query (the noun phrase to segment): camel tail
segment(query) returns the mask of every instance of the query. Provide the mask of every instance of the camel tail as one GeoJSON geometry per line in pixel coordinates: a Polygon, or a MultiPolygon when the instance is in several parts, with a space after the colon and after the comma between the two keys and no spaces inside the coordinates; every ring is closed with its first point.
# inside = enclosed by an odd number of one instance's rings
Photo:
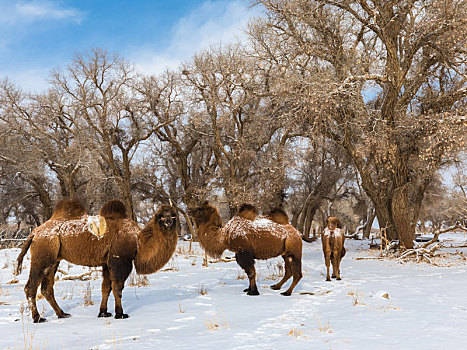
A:
{"type": "Polygon", "coordinates": [[[31,244],[33,240],[33,234],[30,234],[27,239],[23,244],[21,251],[17,258],[14,273],[16,276],[20,274],[21,274],[22,269],[22,265],[24,257],[29,249],[31,244]]]}

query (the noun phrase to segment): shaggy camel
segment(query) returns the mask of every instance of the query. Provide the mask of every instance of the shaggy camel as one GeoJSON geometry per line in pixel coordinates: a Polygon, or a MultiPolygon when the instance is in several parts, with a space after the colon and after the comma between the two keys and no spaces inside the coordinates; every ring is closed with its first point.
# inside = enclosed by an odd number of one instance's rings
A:
{"type": "Polygon", "coordinates": [[[265,217],[252,216],[258,212],[253,206],[246,206],[224,226],[217,208],[206,201],[199,207],[188,210],[197,225],[197,232],[200,243],[209,256],[219,257],[227,248],[235,253],[237,263],[247,273],[249,280],[249,288],[244,290],[249,295],[260,295],[255,280],[255,259],[267,259],[279,256],[283,257],[285,265],[285,274],[281,281],[270,288],[277,290],[293,275],[293,281],[290,287],[282,295],[289,296],[301,278],[302,239],[298,231],[292,226],[288,224],[284,225],[278,224],[265,217]]]}
{"type": "Polygon", "coordinates": [[[344,233],[341,227],[339,219],[335,217],[329,217],[327,220],[327,227],[325,228],[321,237],[323,250],[327,272],[326,281],[331,281],[330,274],[330,263],[332,263],[333,270],[332,277],[338,279],[336,280],[341,280],[340,273],[340,263],[342,258],[345,254],[344,242],[345,238],[344,233]]]}
{"type": "Polygon", "coordinates": [[[126,209],[120,200],[112,200],[103,205],[100,211],[101,222],[104,221],[105,232],[96,235],[90,227],[96,218],[88,216],[82,204],[77,199],[64,199],[58,203],[51,218],[32,232],[23,246],[17,260],[17,275],[21,272],[22,261],[28,249],[31,248],[31,267],[28,281],[25,287],[25,292],[34,322],[44,322],[45,318],[40,317],[36,304],[36,295],[39,284],[43,295],[52,307],[59,318],[70,317],[59,306],[55,300],[53,287],[58,266],[62,259],[74,264],[88,266],[103,266],[102,298],[98,317],[109,317],[113,315],[107,311],[107,301],[112,290],[115,300],[115,318],[129,318],[123,311],[121,300],[125,281],[131,272],[133,261],[138,274],[151,274],[162,268],[174,253],[177,241],[175,208],[163,204],[143,230],[135,222],[127,218],[126,209]]]}

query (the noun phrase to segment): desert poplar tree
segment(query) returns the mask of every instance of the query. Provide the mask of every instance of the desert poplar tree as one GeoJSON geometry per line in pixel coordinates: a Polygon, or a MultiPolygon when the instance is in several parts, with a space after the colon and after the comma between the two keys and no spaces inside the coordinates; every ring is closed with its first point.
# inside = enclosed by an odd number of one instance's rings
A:
{"type": "Polygon", "coordinates": [[[386,227],[389,239],[399,239],[405,247],[412,248],[416,223],[426,189],[441,167],[447,165],[466,144],[467,126],[465,103],[467,94],[466,73],[467,3],[463,0],[447,1],[436,0],[424,1],[275,0],[255,1],[265,10],[265,18],[252,25],[251,32],[256,45],[266,57],[287,71],[281,92],[295,105],[295,114],[307,119],[317,133],[324,135],[341,147],[351,159],[359,174],[362,187],[375,206],[377,218],[381,227],[386,227]]]}
{"type": "Polygon", "coordinates": [[[64,109],[73,119],[76,136],[80,139],[80,143],[88,149],[92,158],[99,163],[102,172],[108,181],[114,182],[122,199],[125,204],[130,215],[135,218],[132,194],[133,185],[132,166],[138,162],[142,150],[147,141],[158,129],[172,121],[174,117],[167,112],[170,108],[170,100],[174,98],[171,77],[163,78],[152,87],[160,90],[157,99],[149,101],[140,92],[140,78],[136,73],[134,67],[120,56],[112,54],[100,49],[95,49],[90,52],[76,55],[66,69],[53,72],[51,81],[54,89],[63,96],[64,109]]]}

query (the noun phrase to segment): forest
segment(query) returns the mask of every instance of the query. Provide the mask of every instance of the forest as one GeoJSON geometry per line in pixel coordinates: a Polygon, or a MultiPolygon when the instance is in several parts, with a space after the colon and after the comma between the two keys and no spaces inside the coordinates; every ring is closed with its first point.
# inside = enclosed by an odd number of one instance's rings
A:
{"type": "Polygon", "coordinates": [[[2,238],[23,238],[34,228],[50,218],[56,201],[63,197],[78,197],[85,201],[90,213],[96,213],[103,203],[112,198],[121,198],[133,219],[146,223],[160,203],[174,203],[181,219],[180,235],[193,231],[186,210],[208,199],[219,206],[225,219],[230,218],[243,203],[252,203],[263,211],[279,206],[289,213],[293,224],[306,240],[330,215],[340,217],[350,235],[361,228],[367,238],[375,222],[387,231],[388,240],[397,240],[407,248],[412,248],[416,231],[425,231],[467,220],[467,118],[466,114],[467,92],[466,48],[467,44],[467,2],[460,0],[403,1],[293,0],[257,0],[254,5],[262,9],[264,15],[251,20],[247,29],[248,41],[226,45],[214,45],[200,52],[176,69],[151,76],[138,71],[132,62],[101,47],[75,54],[68,65],[51,70],[46,91],[34,93],[22,89],[21,84],[2,76],[0,84],[0,231],[2,238]]]}

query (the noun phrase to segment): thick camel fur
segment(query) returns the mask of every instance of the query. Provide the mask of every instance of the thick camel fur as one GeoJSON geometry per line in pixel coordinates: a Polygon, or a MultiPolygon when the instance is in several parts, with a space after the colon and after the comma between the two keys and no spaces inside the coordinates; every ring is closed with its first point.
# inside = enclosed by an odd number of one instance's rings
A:
{"type": "Polygon", "coordinates": [[[340,265],[342,257],[344,257],[345,253],[344,243],[345,237],[343,230],[341,229],[341,225],[339,219],[335,217],[329,217],[327,220],[327,226],[324,230],[321,237],[323,250],[327,272],[326,281],[331,281],[330,274],[330,264],[332,263],[333,270],[332,277],[338,279],[336,280],[341,280],[340,271],[340,265]]]}
{"type": "Polygon", "coordinates": [[[254,221],[259,214],[258,209],[254,206],[250,204],[243,204],[240,208],[237,214],[239,216],[245,219],[252,221],[254,221]]]}
{"type": "Polygon", "coordinates": [[[95,234],[89,226],[97,217],[89,217],[80,202],[74,199],[65,199],[58,204],[51,219],[35,229],[27,239],[17,259],[17,273],[21,272],[22,261],[29,248],[31,253],[31,267],[28,281],[25,287],[25,292],[34,322],[44,322],[37,309],[36,302],[37,289],[41,284],[41,292],[52,307],[59,318],[70,317],[58,305],[54,296],[55,273],[62,259],[74,264],[88,266],[103,266],[102,299],[98,317],[110,317],[111,313],[107,312],[107,301],[112,290],[115,300],[115,318],[129,318],[123,311],[121,300],[125,281],[131,272],[133,261],[138,274],[154,273],[166,264],[175,250],[177,241],[175,208],[163,204],[156,212],[152,219],[142,231],[137,224],[128,218],[124,204],[118,200],[109,201],[101,208],[100,216],[105,222],[105,232],[95,234]]]}
{"type": "MultiPolygon", "coordinates": [[[[290,295],[302,276],[301,268],[302,248],[302,240],[298,231],[292,226],[288,224],[284,225],[276,223],[265,217],[256,216],[252,221],[250,216],[245,217],[240,215],[234,216],[226,225],[222,226],[222,220],[216,207],[206,201],[199,207],[188,210],[197,225],[197,232],[200,243],[209,256],[219,257],[227,248],[235,253],[237,262],[247,274],[249,279],[249,288],[245,289],[248,295],[260,295],[256,284],[255,259],[267,259],[279,256],[283,257],[285,265],[285,274],[282,281],[270,287],[278,291],[288,279],[293,276],[293,281],[289,288],[281,294],[290,295]]],[[[248,213],[254,213],[258,210],[249,208],[248,213]]]]}
{"type": "Polygon", "coordinates": [[[289,219],[288,216],[284,210],[280,208],[273,208],[269,213],[267,216],[267,218],[279,224],[286,225],[290,224],[289,223],[289,219]]]}

